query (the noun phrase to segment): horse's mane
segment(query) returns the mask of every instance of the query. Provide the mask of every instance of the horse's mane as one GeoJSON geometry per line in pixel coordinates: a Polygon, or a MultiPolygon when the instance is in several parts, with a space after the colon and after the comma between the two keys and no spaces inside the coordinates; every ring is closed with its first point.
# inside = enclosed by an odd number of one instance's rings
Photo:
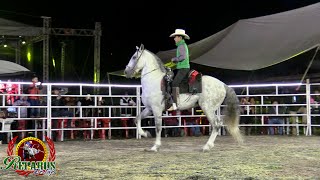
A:
{"type": "Polygon", "coordinates": [[[145,50],[155,57],[156,60],[159,66],[160,69],[164,74],[166,71],[165,67],[161,59],[156,55],[150,51],[146,49],[145,50]]]}

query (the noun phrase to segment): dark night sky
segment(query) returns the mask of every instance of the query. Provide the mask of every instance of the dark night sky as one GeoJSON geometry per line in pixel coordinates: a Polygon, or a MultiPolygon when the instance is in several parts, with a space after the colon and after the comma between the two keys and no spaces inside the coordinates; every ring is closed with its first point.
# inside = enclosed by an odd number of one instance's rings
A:
{"type": "Polygon", "coordinates": [[[136,45],[143,43],[145,47],[155,53],[161,50],[166,50],[175,48],[173,40],[168,37],[177,28],[185,28],[186,32],[191,38],[188,42],[189,44],[198,41],[211,35],[225,28],[240,19],[251,18],[280,12],[297,8],[319,2],[314,0],[276,0],[236,1],[237,0],[211,1],[173,1],[169,2],[159,1],[132,1],[128,2],[120,1],[84,1],[84,4],[77,0],[72,3],[66,1],[43,1],[39,4],[31,1],[23,1],[19,2],[9,1],[5,1],[1,3],[0,12],[1,17],[35,25],[42,26],[42,20],[39,16],[48,16],[52,17],[52,27],[58,27],[81,28],[93,29],[96,21],[102,22],[102,26],[103,32],[101,54],[102,78],[105,72],[123,69],[134,51],[136,45]]]}

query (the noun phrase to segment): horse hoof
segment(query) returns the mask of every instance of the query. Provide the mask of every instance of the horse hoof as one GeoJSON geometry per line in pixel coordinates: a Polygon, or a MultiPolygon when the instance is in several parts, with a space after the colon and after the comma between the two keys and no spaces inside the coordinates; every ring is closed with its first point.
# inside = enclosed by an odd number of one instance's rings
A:
{"type": "Polygon", "coordinates": [[[148,138],[152,138],[152,136],[150,132],[148,131],[146,131],[146,137],[148,138]]]}
{"type": "Polygon", "coordinates": [[[208,148],[204,148],[203,147],[202,152],[209,152],[211,150],[208,148]]]}
{"type": "Polygon", "coordinates": [[[214,144],[207,144],[203,146],[202,150],[203,152],[207,152],[210,151],[211,148],[213,148],[214,144]]]}
{"type": "Polygon", "coordinates": [[[144,149],[145,152],[159,152],[157,151],[159,150],[155,149],[150,148],[152,149],[144,149]]]}

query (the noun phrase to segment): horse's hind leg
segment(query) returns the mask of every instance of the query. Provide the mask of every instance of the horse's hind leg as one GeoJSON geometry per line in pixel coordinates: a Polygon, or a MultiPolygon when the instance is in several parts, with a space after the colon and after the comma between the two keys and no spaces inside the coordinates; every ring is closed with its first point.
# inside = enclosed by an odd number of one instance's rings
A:
{"type": "Polygon", "coordinates": [[[152,111],[150,109],[146,108],[136,117],[135,121],[137,128],[139,136],[140,135],[144,137],[151,137],[151,135],[148,131],[144,131],[141,126],[141,120],[152,114],[152,111]]]}
{"type": "Polygon", "coordinates": [[[221,124],[220,120],[212,109],[209,111],[210,110],[204,111],[206,115],[208,120],[210,123],[212,127],[211,135],[210,136],[207,142],[203,147],[203,151],[208,151],[212,148],[214,147],[214,142],[218,134],[219,130],[220,129],[222,124],[221,124]]]}

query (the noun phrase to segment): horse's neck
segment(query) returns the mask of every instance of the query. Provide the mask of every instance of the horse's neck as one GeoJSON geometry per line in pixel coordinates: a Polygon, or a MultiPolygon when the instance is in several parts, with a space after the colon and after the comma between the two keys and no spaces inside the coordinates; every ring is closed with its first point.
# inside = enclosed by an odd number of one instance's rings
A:
{"type": "Polygon", "coordinates": [[[143,69],[142,73],[141,73],[142,75],[141,80],[142,86],[145,82],[145,84],[152,84],[156,81],[160,81],[163,77],[166,74],[159,69],[155,68],[145,68],[147,69],[143,69]]]}
{"type": "Polygon", "coordinates": [[[151,91],[159,89],[160,92],[161,90],[161,86],[160,88],[162,78],[165,74],[165,73],[161,71],[161,66],[160,68],[157,62],[152,62],[154,63],[146,63],[142,71],[141,75],[141,85],[146,88],[143,88],[145,92],[145,93],[149,93],[149,89],[151,91]]]}

